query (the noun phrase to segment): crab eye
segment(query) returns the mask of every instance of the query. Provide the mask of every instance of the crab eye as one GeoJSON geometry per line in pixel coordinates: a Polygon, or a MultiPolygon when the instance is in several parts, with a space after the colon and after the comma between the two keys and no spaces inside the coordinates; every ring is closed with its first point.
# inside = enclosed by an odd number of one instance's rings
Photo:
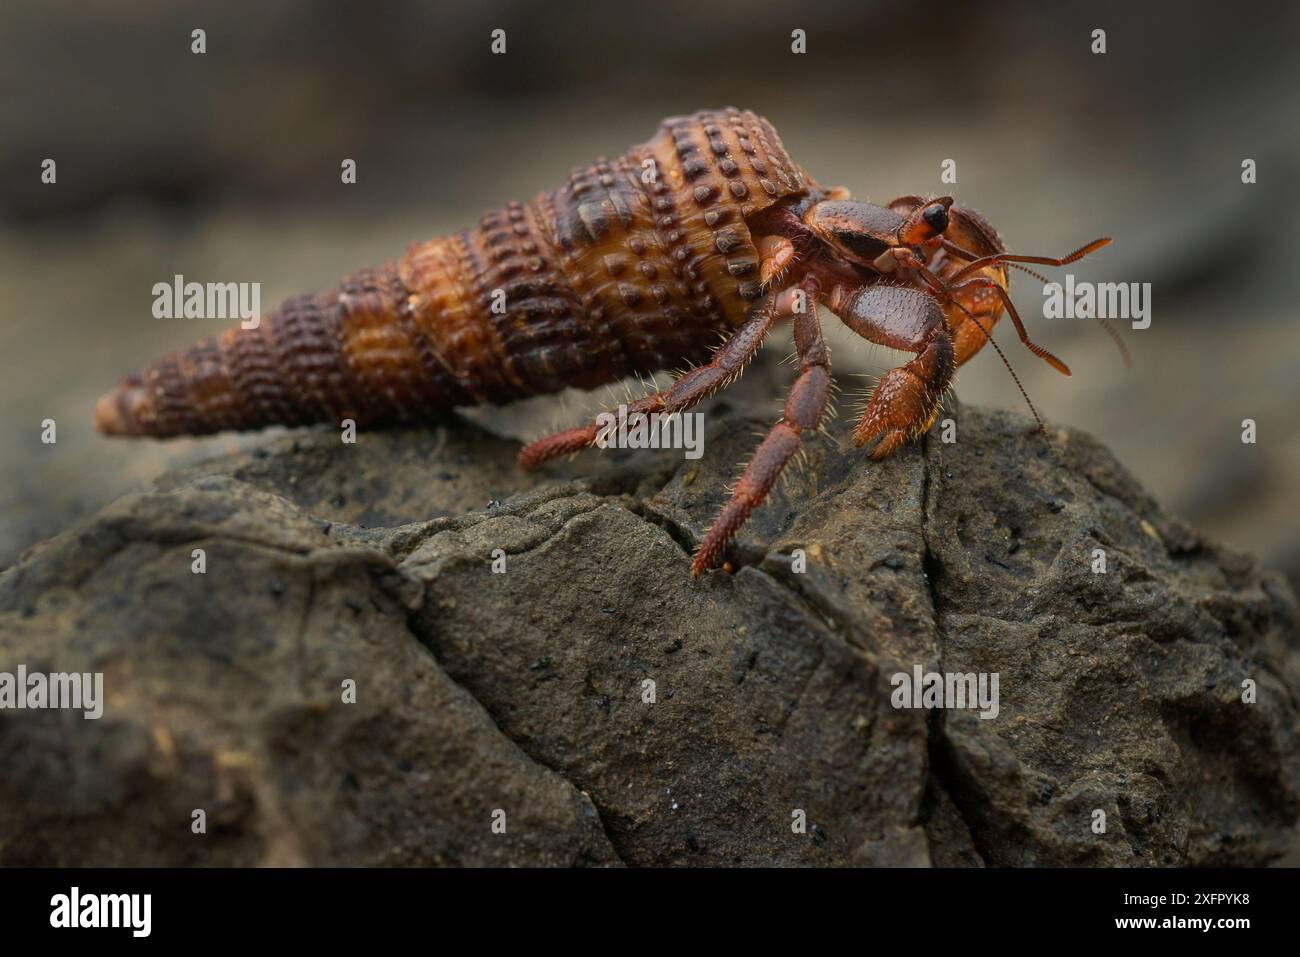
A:
{"type": "Polygon", "coordinates": [[[936,203],[924,211],[922,218],[931,229],[936,233],[942,233],[946,230],[949,221],[948,212],[945,206],[936,203]]]}

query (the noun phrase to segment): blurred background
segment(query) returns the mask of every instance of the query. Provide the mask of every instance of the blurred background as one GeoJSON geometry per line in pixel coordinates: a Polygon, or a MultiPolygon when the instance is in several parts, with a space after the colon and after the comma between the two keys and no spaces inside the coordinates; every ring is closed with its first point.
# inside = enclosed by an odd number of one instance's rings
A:
{"type": "MultiPolygon", "coordinates": [[[[1073,366],[1067,380],[1024,351],[1005,319],[996,333],[1045,418],[1095,432],[1165,505],[1228,544],[1252,551],[1300,583],[1296,496],[1300,462],[1300,319],[1295,290],[1300,159],[1298,5],[1287,3],[1070,4],[712,3],[309,3],[50,2],[5,4],[0,17],[0,402],[0,564],[173,466],[263,440],[257,436],[154,443],[101,440],[91,429],[92,402],[129,369],[218,329],[211,321],[153,319],[151,286],[178,273],[197,281],[261,281],[264,310],[291,294],[328,287],[356,268],[397,258],[407,245],[475,222],[482,210],[562,185],[570,167],[647,140],[664,116],[730,104],[766,114],[796,160],[821,182],[878,202],[903,193],[948,194],[983,212],[1014,251],[1060,255],[1101,234],[1116,242],[1072,271],[1082,280],[1152,283],[1152,327],[1137,332],[1120,323],[1134,359],[1131,369],[1095,323],[1042,318],[1040,284],[1020,274],[1012,287],[1035,338],[1073,366]],[[340,183],[342,159],[357,160],[357,185],[340,183]],[[1257,421],[1258,444],[1241,444],[1242,419],[1257,421]],[[39,441],[44,418],[57,420],[57,445],[39,441]],[[506,30],[507,54],[491,55],[490,32],[506,30]],[[40,183],[42,160],[57,160],[57,184],[40,183]],[[1258,184],[1241,183],[1242,159],[1257,161],[1258,184]],[[206,30],[207,54],[191,54],[192,29],[206,30]],[[791,53],[793,29],[806,30],[807,54],[791,53]],[[956,161],[957,185],[940,182],[943,160],[956,161]],[[1106,30],[1106,54],[1091,53],[1093,29],[1106,30]]],[[[961,401],[1024,409],[1017,391],[988,348],[957,377],[961,401]]],[[[884,370],[899,359],[826,323],[837,373],[884,370]]]]}

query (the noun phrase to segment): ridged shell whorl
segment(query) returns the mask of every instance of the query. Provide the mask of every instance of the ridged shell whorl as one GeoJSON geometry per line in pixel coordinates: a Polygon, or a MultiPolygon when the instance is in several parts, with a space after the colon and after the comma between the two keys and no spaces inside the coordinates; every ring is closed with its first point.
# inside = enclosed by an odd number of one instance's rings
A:
{"type": "Polygon", "coordinates": [[[751,112],[728,108],[667,119],[650,141],[613,160],[575,168],[561,188],[486,213],[476,227],[414,245],[396,264],[359,271],[328,293],[291,298],[253,330],[235,329],[164,358],[129,377],[96,405],[96,424],[108,434],[165,436],[355,419],[360,426],[423,421],[451,407],[598,386],[635,373],[677,368],[707,358],[721,331],[741,326],[760,297],[758,255],[745,219],[776,202],[817,188],[787,153],[771,124],[751,112]]]}
{"type": "Polygon", "coordinates": [[[437,317],[429,336],[447,368],[459,370],[461,386],[481,400],[497,401],[572,387],[590,388],[632,373],[678,367],[707,355],[721,330],[740,326],[760,294],[757,253],[744,219],[786,197],[802,194],[815,186],[787,154],[772,125],[751,112],[729,109],[667,119],[654,138],[616,158],[574,168],[566,184],[529,202],[486,213],[477,228],[413,247],[399,267],[403,281],[437,317]],[[491,298],[500,289],[507,309],[492,311],[491,298]]]}

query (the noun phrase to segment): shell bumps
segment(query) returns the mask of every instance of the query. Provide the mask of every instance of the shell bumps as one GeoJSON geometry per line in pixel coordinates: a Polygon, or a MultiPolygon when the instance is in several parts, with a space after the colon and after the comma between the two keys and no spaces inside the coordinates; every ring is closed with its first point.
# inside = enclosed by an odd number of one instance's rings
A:
{"type": "Polygon", "coordinates": [[[727,109],[667,119],[652,140],[615,159],[575,168],[563,187],[485,214],[475,228],[413,245],[397,263],[354,273],[328,293],[292,297],[253,328],[234,328],[132,374],[96,404],[95,423],[104,434],[160,437],[353,419],[363,427],[419,421],[455,406],[502,402],[570,387],[590,388],[630,375],[704,360],[722,332],[742,325],[760,294],[759,257],[745,219],[781,200],[817,189],[788,155],[771,124],[751,112],[727,109]]]}

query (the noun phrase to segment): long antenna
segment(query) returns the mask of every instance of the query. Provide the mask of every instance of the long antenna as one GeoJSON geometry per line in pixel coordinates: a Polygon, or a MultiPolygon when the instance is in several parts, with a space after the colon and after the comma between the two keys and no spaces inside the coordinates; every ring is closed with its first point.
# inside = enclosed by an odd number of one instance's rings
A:
{"type": "Polygon", "coordinates": [[[1000,253],[975,259],[949,279],[950,283],[955,285],[969,274],[996,264],[1005,263],[1032,263],[1059,267],[1070,264],[1107,245],[1112,241],[1109,237],[1102,237],[1087,244],[1061,258],[1000,253]]]}

